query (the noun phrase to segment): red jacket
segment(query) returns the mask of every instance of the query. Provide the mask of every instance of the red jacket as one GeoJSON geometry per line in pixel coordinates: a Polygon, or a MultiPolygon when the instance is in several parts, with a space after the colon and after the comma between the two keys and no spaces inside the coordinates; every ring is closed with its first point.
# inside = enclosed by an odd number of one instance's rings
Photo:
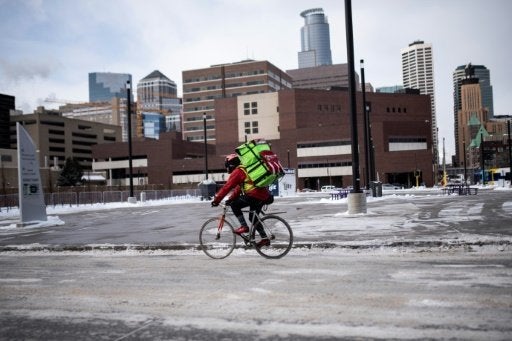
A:
{"type": "Polygon", "coordinates": [[[270,197],[270,193],[267,187],[256,187],[252,186],[252,180],[248,176],[246,172],[243,168],[239,166],[233,170],[224,186],[218,191],[214,198],[214,202],[218,203],[233,189],[233,193],[230,195],[229,200],[233,200],[242,194],[264,201],[270,197]],[[248,187],[250,188],[243,193],[243,188],[243,187],[248,187]]]}

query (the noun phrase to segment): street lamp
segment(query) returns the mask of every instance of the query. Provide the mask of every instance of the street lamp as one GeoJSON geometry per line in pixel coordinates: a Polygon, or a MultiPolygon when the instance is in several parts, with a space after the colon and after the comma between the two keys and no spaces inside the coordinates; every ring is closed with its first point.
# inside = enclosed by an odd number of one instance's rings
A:
{"type": "Polygon", "coordinates": [[[352,16],[352,11],[351,0],[345,0],[345,20],[346,34],[347,56],[347,63],[349,67],[348,73],[349,83],[349,103],[351,131],[352,174],[353,178],[353,189],[348,197],[348,214],[367,213],[366,204],[366,195],[361,191],[360,184],[359,161],[358,134],[357,125],[356,91],[355,84],[354,55],[353,33],[352,16]]]}
{"type": "Polygon", "coordinates": [[[369,133],[368,135],[369,127],[369,121],[366,103],[365,78],[364,64],[364,60],[362,58],[360,61],[360,66],[362,89],[363,115],[364,123],[364,137],[365,159],[365,174],[366,188],[370,190],[370,183],[369,150],[370,152],[369,143],[369,133]]]}
{"type": "Polygon", "coordinates": [[[129,171],[129,184],[130,196],[128,201],[134,201],[133,180],[133,176],[132,153],[132,144],[131,121],[131,84],[128,80],[126,84],[127,104],[127,123],[128,145],[128,149],[129,171]]]}
{"type": "Polygon", "coordinates": [[[486,186],[485,185],[485,164],[484,141],[484,137],[482,132],[480,136],[481,137],[480,150],[482,175],[482,185],[486,186]]]}
{"type": "Polygon", "coordinates": [[[507,122],[508,141],[509,167],[510,181],[510,185],[512,188],[512,158],[511,139],[511,122],[509,119],[507,122]]]}
{"type": "Polygon", "coordinates": [[[207,119],[206,113],[203,113],[203,119],[204,137],[204,145],[205,163],[205,180],[208,180],[208,157],[207,140],[206,117],[207,119]]]}

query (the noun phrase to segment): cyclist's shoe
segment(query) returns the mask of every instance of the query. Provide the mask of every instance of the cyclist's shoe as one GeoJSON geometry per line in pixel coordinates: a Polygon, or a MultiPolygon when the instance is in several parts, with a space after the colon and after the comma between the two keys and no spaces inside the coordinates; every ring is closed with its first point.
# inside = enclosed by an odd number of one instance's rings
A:
{"type": "Polygon", "coordinates": [[[256,245],[257,248],[260,248],[265,246],[269,246],[270,244],[270,240],[268,238],[264,238],[260,240],[256,245]]]}
{"type": "Polygon", "coordinates": [[[249,231],[249,227],[245,226],[244,227],[243,225],[238,228],[234,230],[234,233],[240,235],[244,233],[248,233],[249,231]]]}

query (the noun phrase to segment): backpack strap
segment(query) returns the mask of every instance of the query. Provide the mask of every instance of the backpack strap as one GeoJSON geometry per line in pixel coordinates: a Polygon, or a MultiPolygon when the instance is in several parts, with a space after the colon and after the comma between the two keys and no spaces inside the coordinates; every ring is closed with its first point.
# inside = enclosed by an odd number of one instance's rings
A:
{"type": "Polygon", "coordinates": [[[240,165],[236,168],[240,168],[243,171],[245,175],[245,179],[243,183],[241,184],[240,185],[242,193],[245,194],[251,191],[255,188],[253,181],[250,178],[247,171],[246,167],[242,165],[240,165]]]}

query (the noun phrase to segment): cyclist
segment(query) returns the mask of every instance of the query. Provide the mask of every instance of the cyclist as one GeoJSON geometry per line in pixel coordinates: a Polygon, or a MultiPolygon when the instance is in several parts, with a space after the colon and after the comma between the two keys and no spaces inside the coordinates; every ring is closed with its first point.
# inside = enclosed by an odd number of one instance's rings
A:
{"type": "MultiPolygon", "coordinates": [[[[255,187],[251,179],[250,179],[244,166],[240,164],[240,160],[237,154],[231,154],[226,156],[225,161],[225,166],[229,175],[228,179],[224,186],[216,193],[211,205],[217,207],[224,197],[232,190],[234,190],[225,203],[230,206],[234,214],[240,223],[240,227],[233,231],[239,235],[249,232],[249,228],[241,208],[250,207],[249,218],[252,222],[254,213],[259,214],[263,206],[273,203],[273,197],[267,187],[255,187]]],[[[258,247],[266,246],[270,245],[270,241],[267,237],[263,228],[258,223],[255,227],[262,239],[257,243],[258,247]]]]}

